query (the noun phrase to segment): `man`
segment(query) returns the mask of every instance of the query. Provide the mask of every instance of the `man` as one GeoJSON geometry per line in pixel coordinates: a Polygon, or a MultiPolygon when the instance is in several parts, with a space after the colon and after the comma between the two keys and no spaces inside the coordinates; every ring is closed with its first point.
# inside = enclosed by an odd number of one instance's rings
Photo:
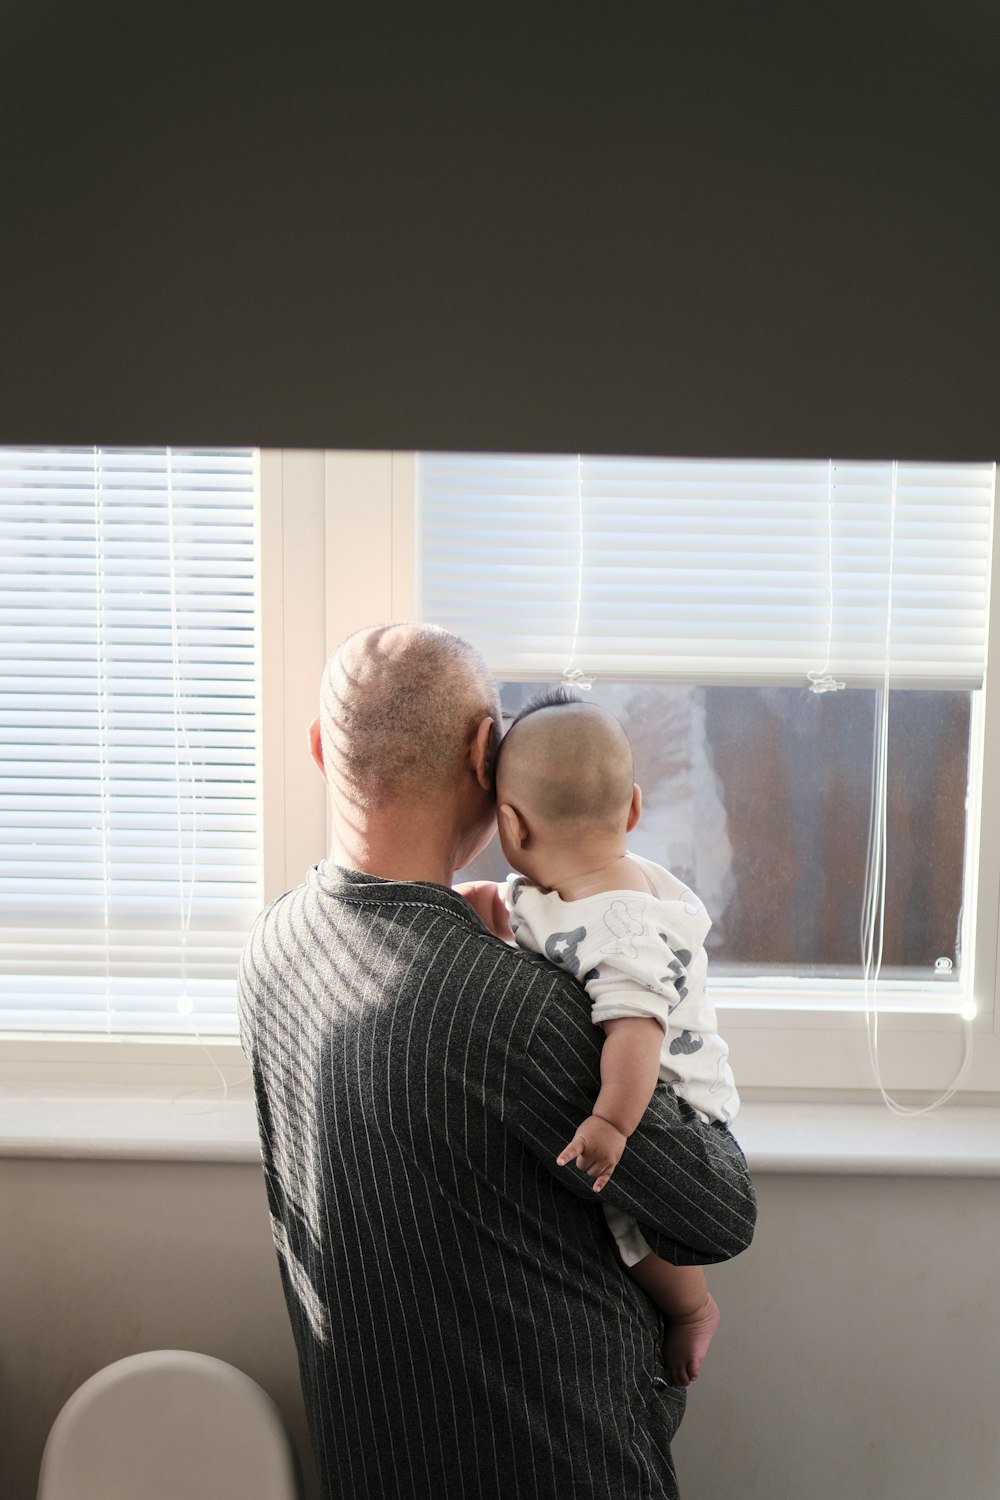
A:
{"type": "MultiPolygon", "coordinates": [[[[242,1037],[253,1070],[269,1205],[324,1497],[340,1500],[608,1500],[612,1496],[676,1497],[670,1445],[685,1399],[663,1379],[660,1314],[622,1271],[600,1204],[605,1201],[636,1218],[655,1252],[679,1264],[715,1262],[739,1253],[751,1239],[756,1206],[744,1159],[725,1128],[706,1124],[661,1086],[602,1195],[576,1167],[558,1168],[555,1159],[597,1093],[601,1037],[582,987],[541,958],[510,948],[450,886],[454,873],[484,847],[495,829],[491,761],[499,734],[499,702],[487,667],[466,643],[433,627],[395,624],[350,636],[326,667],[311,749],[329,784],[333,825],[332,855],[257,919],[239,974],[242,1037]]],[[[499,932],[503,921],[478,902],[499,932]]]]}

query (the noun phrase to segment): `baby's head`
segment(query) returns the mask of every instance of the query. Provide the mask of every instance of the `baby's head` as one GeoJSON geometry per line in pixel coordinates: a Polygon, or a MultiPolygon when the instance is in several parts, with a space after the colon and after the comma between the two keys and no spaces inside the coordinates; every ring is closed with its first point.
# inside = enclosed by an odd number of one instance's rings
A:
{"type": "Polygon", "coordinates": [[[624,853],[625,836],[639,818],[640,797],[634,782],[631,748],[623,727],[613,715],[560,686],[535,695],[514,720],[500,746],[495,767],[499,837],[508,864],[541,886],[552,887],[572,874],[624,853]]]}

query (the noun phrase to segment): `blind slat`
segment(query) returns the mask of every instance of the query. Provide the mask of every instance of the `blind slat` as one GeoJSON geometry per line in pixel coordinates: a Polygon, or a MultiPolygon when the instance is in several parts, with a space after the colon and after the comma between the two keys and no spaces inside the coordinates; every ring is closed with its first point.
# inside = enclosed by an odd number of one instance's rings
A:
{"type": "Polygon", "coordinates": [[[418,461],[419,613],[473,641],[501,678],[554,678],[571,666],[600,679],[719,683],[803,684],[810,673],[824,668],[851,686],[979,687],[984,673],[995,466],[830,462],[647,460],[561,456],[421,454],[418,461]]]}

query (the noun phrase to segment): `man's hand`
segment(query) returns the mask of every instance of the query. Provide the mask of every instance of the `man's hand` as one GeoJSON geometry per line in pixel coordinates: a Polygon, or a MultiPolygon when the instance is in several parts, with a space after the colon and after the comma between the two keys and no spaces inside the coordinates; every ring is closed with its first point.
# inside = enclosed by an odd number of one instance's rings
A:
{"type": "Polygon", "coordinates": [[[594,1192],[601,1191],[610,1178],[625,1148],[627,1137],[611,1123],[598,1116],[590,1115],[578,1128],[572,1140],[557,1158],[557,1165],[564,1166],[575,1160],[575,1165],[595,1179],[594,1192]]]}
{"type": "Polygon", "coordinates": [[[504,898],[505,887],[494,882],[464,882],[453,886],[454,891],[468,901],[484,923],[493,934],[504,941],[512,943],[514,939],[504,898]]]}

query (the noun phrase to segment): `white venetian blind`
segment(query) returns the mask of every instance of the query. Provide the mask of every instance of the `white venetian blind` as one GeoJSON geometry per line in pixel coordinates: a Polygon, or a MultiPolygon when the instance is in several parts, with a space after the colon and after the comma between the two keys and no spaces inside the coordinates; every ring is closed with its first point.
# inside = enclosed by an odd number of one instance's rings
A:
{"type": "Polygon", "coordinates": [[[0,448],[2,763],[0,777],[0,1028],[188,1034],[234,1028],[236,963],[248,928],[259,906],[256,567],[256,454],[251,450],[0,448]]]}
{"type": "Polygon", "coordinates": [[[475,642],[500,677],[529,680],[557,676],[569,666],[596,677],[715,683],[806,683],[808,673],[828,673],[852,686],[900,686],[976,688],[984,670],[995,466],[811,461],[733,461],[422,454],[418,466],[420,615],[475,642]]]}

